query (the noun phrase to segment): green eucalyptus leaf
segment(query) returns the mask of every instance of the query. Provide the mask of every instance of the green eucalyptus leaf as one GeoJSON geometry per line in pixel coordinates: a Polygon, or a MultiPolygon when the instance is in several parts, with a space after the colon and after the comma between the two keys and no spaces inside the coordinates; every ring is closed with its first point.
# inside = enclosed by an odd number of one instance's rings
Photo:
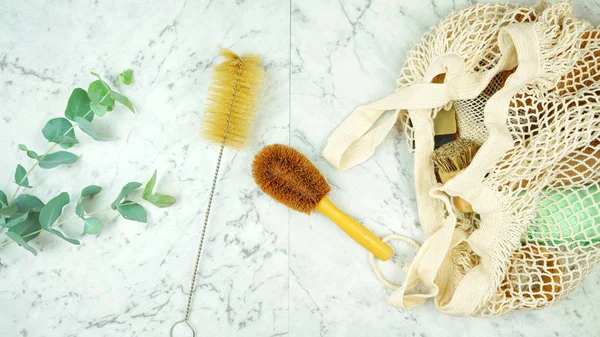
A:
{"type": "Polygon", "coordinates": [[[85,215],[83,203],[83,198],[79,198],[76,205],[75,212],[76,214],[79,218],[84,219],[84,215],[85,215]]]}
{"type": "Polygon", "coordinates": [[[19,144],[19,149],[22,151],[26,152],[27,156],[32,159],[39,159],[39,155],[34,151],[30,150],[23,144],[19,144]]]}
{"type": "Polygon", "coordinates": [[[80,88],[75,88],[72,92],[69,98],[65,112],[65,117],[74,122],[76,117],[84,117],[87,121],[92,122],[94,115],[90,111],[90,100],[87,93],[84,89],[80,88]]]}
{"type": "Polygon", "coordinates": [[[126,200],[116,206],[118,211],[125,219],[135,221],[146,223],[147,221],[147,214],[144,208],[140,205],[134,202],[126,200]]]}
{"type": "Polygon", "coordinates": [[[6,233],[6,235],[18,244],[31,252],[35,255],[37,254],[36,250],[32,247],[26,243],[37,237],[42,229],[39,220],[39,212],[33,212],[28,215],[26,220],[10,228],[6,233]]]}
{"type": "Polygon", "coordinates": [[[135,110],[132,103],[131,102],[127,97],[114,91],[111,91],[109,95],[110,95],[111,98],[120,103],[124,105],[131,111],[135,114],[135,110]]]}
{"type": "Polygon", "coordinates": [[[39,213],[45,205],[40,199],[34,196],[27,194],[21,194],[15,199],[14,203],[17,207],[17,213],[23,213],[28,211],[35,212],[39,213]]]}
{"type": "Polygon", "coordinates": [[[17,205],[13,204],[9,206],[8,203],[8,199],[5,193],[1,190],[0,191],[0,226],[5,226],[6,222],[5,217],[9,217],[15,214],[17,210],[17,205]]]}
{"type": "Polygon", "coordinates": [[[26,220],[10,228],[9,231],[17,233],[27,241],[29,241],[36,237],[39,233],[32,234],[42,229],[42,227],[39,221],[39,212],[30,212],[26,220]]]}
{"type": "Polygon", "coordinates": [[[82,131],[87,134],[95,140],[100,141],[102,141],[102,139],[96,132],[93,127],[91,123],[85,119],[80,117],[76,117],[75,120],[82,131]]]}
{"type": "Polygon", "coordinates": [[[64,148],[69,148],[73,146],[78,143],[77,139],[75,137],[73,126],[69,120],[61,117],[62,118],[54,118],[47,122],[42,131],[43,135],[48,141],[53,142],[58,144],[64,148]]]}
{"type": "Polygon", "coordinates": [[[96,195],[101,192],[102,188],[102,187],[95,185],[90,185],[82,189],[81,196],[82,197],[92,197],[96,195]]]}
{"type": "Polygon", "coordinates": [[[26,220],[28,217],[29,213],[27,210],[27,212],[20,214],[18,214],[6,220],[6,222],[4,226],[5,227],[9,228],[19,224],[26,220]]]}
{"type": "Polygon", "coordinates": [[[14,202],[11,206],[16,208],[11,218],[6,220],[4,227],[9,227],[11,228],[19,225],[25,221],[32,221],[30,218],[31,214],[39,215],[39,213],[44,206],[44,203],[39,199],[37,197],[26,194],[22,194],[17,197],[14,202]]]}
{"type": "Polygon", "coordinates": [[[142,184],[138,182],[130,182],[125,185],[117,197],[111,205],[112,209],[116,210],[119,203],[126,197],[128,193],[139,188],[142,184]]]}
{"type": "MultiPolygon", "coordinates": [[[[14,204],[7,207],[1,208],[0,211],[0,218],[3,219],[5,218],[3,217],[10,217],[14,215],[17,211],[17,206],[14,204]]],[[[1,225],[3,226],[7,223],[5,222],[1,225]]]]}
{"type": "Polygon", "coordinates": [[[39,221],[43,229],[48,230],[50,226],[52,226],[61,215],[64,206],[70,202],[69,193],[63,192],[57,196],[50,200],[42,209],[39,217],[39,221]]]}
{"type": "Polygon", "coordinates": [[[127,69],[120,74],[118,76],[118,80],[122,83],[126,85],[130,85],[132,81],[132,71],[131,69],[127,69]]]}
{"type": "Polygon", "coordinates": [[[45,230],[58,237],[70,243],[75,245],[79,245],[81,243],[77,240],[72,238],[66,237],[63,233],[58,230],[54,228],[47,228],[45,230]]]}
{"type": "Polygon", "coordinates": [[[27,177],[26,178],[27,172],[23,166],[19,164],[16,169],[14,175],[15,183],[20,186],[27,188],[31,188],[33,187],[29,185],[29,181],[27,177]]]}
{"type": "Polygon", "coordinates": [[[76,215],[81,218],[84,219],[84,199],[90,199],[101,191],[103,189],[99,186],[95,185],[89,185],[82,190],[81,195],[77,203],[75,210],[76,215]]]}
{"type": "Polygon", "coordinates": [[[97,234],[101,229],[102,225],[101,221],[97,218],[86,218],[88,219],[84,219],[84,227],[83,234],[97,234]]]}
{"type": "Polygon", "coordinates": [[[161,208],[169,207],[170,206],[176,202],[176,200],[174,197],[167,195],[157,194],[153,194],[143,198],[158,207],[161,208]]]}
{"type": "Polygon", "coordinates": [[[39,155],[35,152],[31,150],[27,150],[29,151],[26,151],[27,156],[32,159],[37,159],[35,160],[39,159],[39,155]]]}
{"type": "Polygon", "coordinates": [[[94,114],[100,117],[102,117],[106,114],[107,110],[107,107],[96,102],[91,102],[90,105],[90,107],[94,114]]]}
{"type": "Polygon", "coordinates": [[[156,181],[157,171],[155,170],[151,178],[146,185],[142,194],[142,198],[148,201],[158,207],[162,208],[167,207],[175,203],[176,199],[172,196],[159,194],[152,194],[156,181]]]}
{"type": "Polygon", "coordinates": [[[108,107],[114,105],[114,99],[110,95],[111,90],[105,82],[101,80],[97,80],[89,84],[88,91],[88,96],[91,101],[108,107]]]}
{"type": "Polygon", "coordinates": [[[151,178],[147,183],[143,191],[142,195],[143,199],[152,194],[156,181],[157,175],[157,171],[155,170],[151,178]]]}
{"type": "Polygon", "coordinates": [[[49,169],[65,164],[70,164],[76,162],[78,158],[75,154],[65,151],[59,151],[57,152],[51,153],[41,158],[39,162],[39,167],[43,169],[49,169]]]}
{"type": "Polygon", "coordinates": [[[109,85],[104,81],[103,81],[101,77],[98,73],[94,72],[89,72],[95,77],[99,79],[97,80],[100,80],[103,85],[110,91],[111,89],[109,85]]]}
{"type": "Polygon", "coordinates": [[[12,227],[17,225],[21,223],[26,220],[29,216],[29,214],[34,213],[38,214],[44,206],[44,203],[37,198],[31,195],[23,194],[18,197],[13,204],[8,208],[13,208],[13,213],[10,218],[5,221],[4,227],[12,227]]]}
{"type": "Polygon", "coordinates": [[[8,206],[8,199],[5,193],[1,190],[0,191],[0,207],[4,207],[8,206]]]}
{"type": "Polygon", "coordinates": [[[16,243],[30,252],[35,256],[37,256],[37,252],[33,247],[29,245],[25,239],[22,236],[15,232],[8,231],[7,233],[6,231],[6,236],[16,243]]]}

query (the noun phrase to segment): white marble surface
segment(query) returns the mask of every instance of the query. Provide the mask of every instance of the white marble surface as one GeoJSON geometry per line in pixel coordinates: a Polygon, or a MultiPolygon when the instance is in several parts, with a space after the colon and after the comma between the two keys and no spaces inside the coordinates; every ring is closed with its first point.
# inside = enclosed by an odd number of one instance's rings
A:
{"type": "MultiPolygon", "coordinates": [[[[372,160],[354,170],[338,173],[319,156],[327,136],[355,107],[390,93],[407,51],[428,28],[455,9],[471,4],[467,1],[402,2],[389,0],[309,1],[250,0],[140,1],[5,2],[0,8],[0,128],[2,191],[15,189],[9,180],[17,163],[29,164],[16,145],[22,142],[41,152],[48,147],[39,131],[48,119],[62,114],[71,88],[89,84],[91,70],[111,78],[129,66],[134,70],[134,84],[124,89],[140,112],[134,115],[121,108],[94,123],[108,142],[95,142],[80,134],[81,143],[72,150],[81,156],[77,164],[48,171],[35,170],[30,179],[36,195],[45,200],[63,190],[77,196],[81,187],[93,183],[106,187],[94,204],[98,209],[109,203],[125,182],[148,179],[154,168],[159,170],[158,190],[178,197],[177,205],[166,209],[150,208],[148,225],[126,221],[109,212],[102,215],[105,227],[99,235],[83,237],[81,246],[72,246],[45,234],[31,242],[41,252],[36,258],[14,244],[0,248],[0,336],[16,337],[93,336],[166,336],[171,324],[183,315],[197,242],[207,200],[217,149],[198,138],[206,93],[218,46],[262,54],[266,70],[266,83],[251,145],[241,152],[226,151],[191,318],[201,336],[600,336],[598,304],[600,300],[600,269],[595,272],[566,301],[542,311],[516,313],[493,319],[456,318],[439,313],[431,303],[407,312],[386,306],[388,292],[373,276],[364,252],[321,215],[307,216],[289,211],[258,191],[248,172],[253,154],[265,144],[278,142],[291,144],[312,159],[333,185],[332,199],[381,236],[394,232],[421,239],[412,181],[412,162],[401,134],[390,135],[372,160]]],[[[596,24],[600,21],[600,7],[592,0],[576,2],[576,13],[596,24]]],[[[398,270],[414,253],[404,246],[400,258],[385,265],[386,271],[398,270]]],[[[78,238],[82,225],[75,221],[62,226],[67,233],[78,238]]]]}

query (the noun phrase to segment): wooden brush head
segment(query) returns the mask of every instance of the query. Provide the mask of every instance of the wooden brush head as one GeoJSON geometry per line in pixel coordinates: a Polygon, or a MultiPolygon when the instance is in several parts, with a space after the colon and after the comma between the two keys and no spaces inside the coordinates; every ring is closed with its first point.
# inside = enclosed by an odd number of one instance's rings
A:
{"type": "Polygon", "coordinates": [[[252,175],[255,181],[262,191],[281,203],[297,211],[309,214],[316,206],[331,190],[330,186],[318,170],[306,157],[296,150],[286,145],[276,144],[266,146],[255,156],[252,166],[252,175]]]}
{"type": "Polygon", "coordinates": [[[441,171],[450,172],[460,171],[469,165],[479,148],[479,144],[467,139],[459,138],[436,149],[432,155],[432,160],[436,168],[441,171]]]}

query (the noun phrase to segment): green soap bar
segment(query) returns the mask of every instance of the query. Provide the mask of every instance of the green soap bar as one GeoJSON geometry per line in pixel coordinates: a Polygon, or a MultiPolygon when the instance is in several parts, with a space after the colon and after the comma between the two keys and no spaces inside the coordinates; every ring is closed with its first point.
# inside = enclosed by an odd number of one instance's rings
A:
{"type": "Polygon", "coordinates": [[[552,245],[562,245],[566,244],[570,247],[579,246],[586,246],[600,241],[600,192],[597,185],[569,189],[546,189],[544,197],[536,210],[536,219],[530,226],[527,235],[529,239],[540,241],[552,245]]]}

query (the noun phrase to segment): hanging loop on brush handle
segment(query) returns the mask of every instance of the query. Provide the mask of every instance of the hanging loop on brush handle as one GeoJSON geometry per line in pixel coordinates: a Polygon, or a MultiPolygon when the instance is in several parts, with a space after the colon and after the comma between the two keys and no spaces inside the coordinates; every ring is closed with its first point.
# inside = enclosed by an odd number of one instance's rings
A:
{"type": "Polygon", "coordinates": [[[170,337],[175,337],[174,334],[174,330],[178,325],[185,324],[189,329],[192,333],[192,337],[195,337],[196,335],[196,331],[187,319],[184,319],[177,322],[171,327],[170,332],[170,337]]]}

